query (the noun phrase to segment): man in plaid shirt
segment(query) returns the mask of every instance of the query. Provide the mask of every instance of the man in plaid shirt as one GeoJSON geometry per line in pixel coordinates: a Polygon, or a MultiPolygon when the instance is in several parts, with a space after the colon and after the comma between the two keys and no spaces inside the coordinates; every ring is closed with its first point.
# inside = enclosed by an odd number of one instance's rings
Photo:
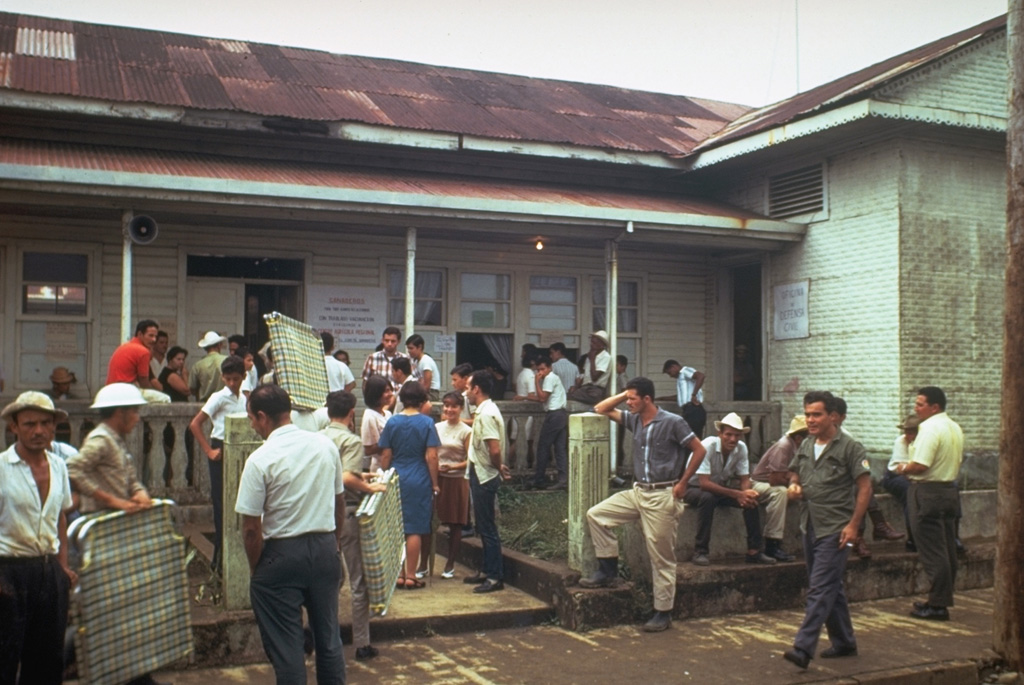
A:
{"type": "Polygon", "coordinates": [[[397,350],[401,336],[401,329],[391,326],[384,329],[382,336],[382,349],[368,356],[364,365],[362,376],[364,391],[366,382],[371,375],[381,375],[391,381],[393,390],[397,395],[401,384],[393,379],[391,371],[391,364],[394,359],[407,356],[397,350]]]}

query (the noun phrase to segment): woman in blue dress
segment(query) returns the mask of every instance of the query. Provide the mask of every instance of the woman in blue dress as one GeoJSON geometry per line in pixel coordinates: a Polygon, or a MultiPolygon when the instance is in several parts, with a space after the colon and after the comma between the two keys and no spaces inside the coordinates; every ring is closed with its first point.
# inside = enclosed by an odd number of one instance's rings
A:
{"type": "Polygon", "coordinates": [[[404,531],[406,538],[406,567],[398,582],[398,587],[408,589],[421,589],[425,584],[415,576],[422,549],[427,549],[427,539],[431,530],[434,497],[438,494],[438,460],[437,451],[440,441],[433,419],[421,411],[427,403],[427,392],[417,381],[408,381],[400,390],[399,397],[404,407],[403,411],[392,416],[385,425],[379,441],[382,468],[394,467],[399,476],[404,531]]]}

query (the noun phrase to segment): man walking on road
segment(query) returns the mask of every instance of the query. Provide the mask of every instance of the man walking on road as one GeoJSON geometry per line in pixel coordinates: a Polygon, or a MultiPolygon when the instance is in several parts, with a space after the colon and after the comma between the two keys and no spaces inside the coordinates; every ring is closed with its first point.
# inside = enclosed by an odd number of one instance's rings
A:
{"type": "Polygon", "coordinates": [[[963,431],[945,412],[946,396],[942,389],[932,386],[919,389],[915,402],[915,412],[920,421],[917,437],[910,448],[910,461],[896,466],[897,473],[908,477],[911,482],[908,498],[910,518],[914,539],[925,571],[932,583],[927,603],[916,602],[910,615],[917,619],[949,621],[948,607],[953,606],[953,595],[957,569],[956,522],[959,507],[956,482],[963,456],[963,431]]]}
{"type": "Polygon", "coordinates": [[[839,429],[836,398],[830,392],[812,391],[804,396],[804,407],[809,439],[803,441],[790,467],[788,494],[791,500],[802,500],[801,525],[809,583],[804,620],[795,638],[793,648],[784,653],[783,658],[805,670],[816,651],[822,625],[826,627],[832,645],[820,653],[821,658],[856,656],[857,646],[843,585],[843,578],[850,548],[858,538],[860,523],[865,514],[871,494],[869,464],[864,447],[839,429]],[[853,494],[855,485],[857,493],[855,501],[853,494]]]}
{"type": "Polygon", "coordinates": [[[345,520],[343,469],[336,446],[327,437],[290,425],[291,402],[287,393],[278,385],[262,385],[251,392],[247,411],[253,428],[266,442],[251,454],[242,471],[235,511],[242,516],[243,542],[251,570],[250,597],[264,647],[279,683],[305,683],[302,612],[305,606],[314,638],[317,682],[321,685],[344,685],[345,665],[338,625],[338,590],[342,579],[339,541],[345,520]]]}
{"type": "Polygon", "coordinates": [[[612,585],[618,577],[618,541],[612,529],[639,518],[653,570],[654,614],[642,628],[647,632],[658,632],[670,627],[676,587],[676,568],[675,547],[678,517],[683,511],[682,498],[689,482],[703,461],[706,450],[684,419],[661,409],[655,404],[654,383],[647,378],[637,377],[627,382],[626,391],[605,399],[595,405],[594,410],[621,424],[633,434],[633,451],[635,482],[632,489],[616,493],[588,510],[587,517],[599,566],[595,574],[580,580],[581,587],[594,588],[612,585]],[[616,407],[625,400],[629,413],[622,412],[616,407]]]}

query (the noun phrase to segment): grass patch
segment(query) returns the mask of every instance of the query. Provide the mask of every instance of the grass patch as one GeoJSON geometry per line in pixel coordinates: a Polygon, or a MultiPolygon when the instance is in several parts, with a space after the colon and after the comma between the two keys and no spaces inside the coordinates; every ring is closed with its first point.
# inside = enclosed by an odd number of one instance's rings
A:
{"type": "Polygon", "coordinates": [[[508,487],[502,487],[498,493],[500,516],[498,524],[503,546],[546,561],[566,561],[568,557],[568,494],[564,491],[547,491],[523,493],[508,487]]]}

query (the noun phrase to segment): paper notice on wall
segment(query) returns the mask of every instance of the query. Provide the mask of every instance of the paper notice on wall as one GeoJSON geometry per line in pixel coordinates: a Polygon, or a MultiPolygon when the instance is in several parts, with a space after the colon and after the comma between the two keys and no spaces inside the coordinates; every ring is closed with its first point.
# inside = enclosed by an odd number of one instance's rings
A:
{"type": "Polygon", "coordinates": [[[333,335],[336,349],[373,349],[379,343],[382,331],[386,326],[386,298],[384,288],[374,288],[324,286],[311,286],[307,292],[307,321],[316,331],[328,331],[333,335]]]}
{"type": "Polygon", "coordinates": [[[774,326],[774,340],[780,340],[804,338],[809,337],[809,324],[808,303],[809,279],[798,282],[775,286],[773,290],[774,310],[773,320],[774,326]]]}
{"type": "Polygon", "coordinates": [[[76,360],[80,353],[78,342],[77,324],[47,322],[45,333],[45,354],[48,361],[76,360]]]}
{"type": "Polygon", "coordinates": [[[456,353],[456,335],[435,335],[433,350],[435,354],[449,353],[456,353]]]}

